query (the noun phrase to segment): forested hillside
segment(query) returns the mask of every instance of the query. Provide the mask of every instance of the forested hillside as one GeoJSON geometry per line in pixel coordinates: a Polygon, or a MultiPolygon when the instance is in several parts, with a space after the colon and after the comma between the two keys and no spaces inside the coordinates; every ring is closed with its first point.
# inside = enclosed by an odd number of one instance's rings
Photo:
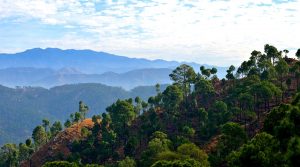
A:
{"type": "MultiPolygon", "coordinates": [[[[0,116],[0,145],[1,145],[7,142],[12,142],[17,143],[31,136],[32,129],[41,122],[42,119],[47,118],[50,120],[64,120],[72,113],[78,110],[77,104],[81,100],[85,101],[89,106],[90,110],[88,116],[105,112],[105,108],[118,99],[124,99],[138,96],[145,100],[149,97],[155,95],[155,86],[150,86],[136,87],[131,91],[127,91],[121,88],[108,86],[100,84],[77,84],[75,85],[67,85],[55,87],[48,89],[37,87],[19,87],[14,89],[0,86],[0,116]]],[[[167,86],[163,85],[163,89],[167,86]]]]}
{"type": "MultiPolygon", "coordinates": [[[[0,159],[0,166],[42,166],[46,167],[63,166],[75,167],[81,166],[130,167],[168,167],[249,166],[300,166],[300,94],[298,94],[300,73],[300,64],[299,60],[288,58],[288,50],[279,51],[276,47],[266,44],[263,51],[253,51],[249,59],[245,61],[238,67],[230,66],[224,79],[217,78],[217,69],[213,68],[200,67],[200,72],[196,73],[191,66],[183,64],[174,69],[169,76],[173,80],[173,84],[163,89],[156,85],[156,94],[146,101],[138,97],[114,101],[107,107],[105,113],[97,113],[90,118],[86,119],[90,109],[88,102],[80,101],[77,109],[64,123],[44,121],[33,130],[32,138],[18,145],[8,143],[1,148],[0,159]]],[[[295,55],[300,59],[300,48],[295,55]]]]}

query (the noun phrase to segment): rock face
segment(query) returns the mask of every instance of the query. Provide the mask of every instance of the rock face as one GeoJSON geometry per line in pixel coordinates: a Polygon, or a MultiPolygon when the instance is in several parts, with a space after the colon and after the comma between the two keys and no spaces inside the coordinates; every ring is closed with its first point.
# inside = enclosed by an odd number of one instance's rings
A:
{"type": "Polygon", "coordinates": [[[20,166],[23,167],[40,167],[45,163],[50,160],[56,157],[66,158],[71,154],[69,146],[71,145],[73,141],[83,139],[83,137],[81,134],[81,129],[84,127],[90,129],[93,127],[93,123],[91,119],[85,119],[85,120],[68,128],[61,132],[54,138],[34,153],[29,160],[22,162],[20,166]]]}

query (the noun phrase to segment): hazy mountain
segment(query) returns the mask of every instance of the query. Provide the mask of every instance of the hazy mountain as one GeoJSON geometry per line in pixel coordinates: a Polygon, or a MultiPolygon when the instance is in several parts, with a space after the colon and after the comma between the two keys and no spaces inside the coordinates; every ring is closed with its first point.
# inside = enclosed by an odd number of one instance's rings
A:
{"type": "Polygon", "coordinates": [[[159,68],[161,69],[140,69],[118,74],[113,72],[108,72],[101,74],[55,74],[33,82],[29,85],[48,87],[51,87],[59,85],[67,84],[84,83],[101,83],[107,85],[120,87],[124,88],[128,90],[141,85],[143,86],[148,85],[154,85],[157,83],[163,84],[167,84],[171,82],[169,75],[172,71],[171,69],[165,69],[159,68]]]}
{"type": "Polygon", "coordinates": [[[124,88],[128,90],[138,86],[156,85],[154,84],[158,83],[163,84],[167,84],[171,82],[169,76],[172,71],[171,69],[164,68],[160,68],[140,69],[129,71],[124,73],[106,72],[102,74],[85,74],[81,72],[74,68],[63,68],[58,70],[54,70],[47,68],[21,68],[12,68],[0,69],[0,84],[11,87],[20,86],[38,86],[48,88],[56,86],[68,84],[87,83],[101,83],[107,85],[120,87],[124,88]]]}
{"type": "MultiPolygon", "coordinates": [[[[90,50],[63,50],[55,48],[51,48],[43,49],[37,48],[14,54],[0,54],[0,80],[0,84],[11,87],[20,86],[39,86],[47,88],[66,84],[89,83],[101,83],[112,86],[122,87],[128,90],[138,86],[142,86],[153,85],[157,83],[164,84],[170,83],[169,75],[173,69],[182,63],[174,61],[137,59],[114,55],[102,52],[98,52],[90,50]]],[[[218,76],[221,78],[225,76],[226,68],[222,67],[218,67],[218,76]]],[[[195,71],[199,71],[200,65],[195,63],[186,63],[194,67],[195,71]]],[[[204,65],[207,67],[212,67],[208,65],[204,65]]]]}
{"type": "MultiPolygon", "coordinates": [[[[8,88],[0,85],[0,137],[0,145],[7,142],[12,142],[16,143],[22,141],[26,138],[30,137],[32,133],[32,130],[36,125],[41,124],[42,118],[48,118],[52,120],[60,120],[64,121],[70,114],[78,110],[78,102],[81,100],[85,102],[90,108],[89,116],[103,113],[108,105],[110,105],[118,99],[121,99],[139,96],[145,100],[156,94],[155,87],[153,86],[149,86],[137,87],[130,92],[118,87],[112,87],[100,84],[77,84],[75,85],[67,85],[55,87],[48,89],[38,87],[8,88]]],[[[162,89],[163,91],[167,85],[162,85],[162,89]]]]}
{"type": "Polygon", "coordinates": [[[125,72],[136,69],[151,68],[172,68],[178,65],[180,63],[173,61],[155,60],[153,61],[145,59],[140,59],[124,57],[102,52],[98,52],[90,50],[63,50],[55,48],[49,48],[45,49],[35,48],[20,53],[12,54],[0,54],[0,67],[4,68],[15,67],[24,67],[47,68],[51,68],[56,70],[67,67],[72,67],[84,73],[93,74],[98,74],[110,71],[119,73],[121,72],[125,72]]]}
{"type": "Polygon", "coordinates": [[[25,85],[29,85],[33,83],[34,81],[43,79],[46,76],[50,76],[55,74],[55,71],[51,69],[47,68],[42,68],[38,69],[30,67],[19,67],[15,68],[12,68],[0,69],[0,84],[12,87],[16,86],[25,85]]]}

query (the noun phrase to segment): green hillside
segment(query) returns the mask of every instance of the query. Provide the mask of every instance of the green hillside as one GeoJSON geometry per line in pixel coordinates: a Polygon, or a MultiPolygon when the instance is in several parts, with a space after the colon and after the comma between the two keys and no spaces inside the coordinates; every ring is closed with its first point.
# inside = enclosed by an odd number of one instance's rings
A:
{"type": "Polygon", "coordinates": [[[139,96],[146,100],[148,97],[153,96],[156,92],[154,86],[149,86],[137,87],[131,91],[127,91],[121,88],[108,86],[100,84],[77,84],[75,85],[67,85],[55,87],[50,89],[46,89],[37,87],[21,87],[13,89],[2,86],[0,86],[0,142],[1,145],[7,142],[12,142],[17,143],[31,136],[32,129],[37,125],[40,124],[43,118],[47,118],[51,120],[64,120],[72,113],[78,110],[77,103],[82,100],[91,108],[88,116],[104,113],[106,107],[118,99],[122,99],[139,96]]]}

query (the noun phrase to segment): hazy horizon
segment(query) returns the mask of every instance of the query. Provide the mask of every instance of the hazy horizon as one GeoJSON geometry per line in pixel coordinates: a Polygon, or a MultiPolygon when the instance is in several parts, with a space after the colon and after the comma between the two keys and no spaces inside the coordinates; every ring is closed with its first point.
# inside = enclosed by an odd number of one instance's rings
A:
{"type": "Polygon", "coordinates": [[[294,56],[300,39],[295,37],[300,36],[300,22],[296,20],[300,15],[299,9],[300,1],[279,0],[257,1],[188,1],[134,1],[120,0],[114,1],[106,0],[84,1],[74,1],[70,0],[49,2],[45,0],[36,1],[24,0],[7,1],[0,0],[0,40],[1,44],[0,53],[14,53],[37,47],[43,48],[80,49],[89,49],[113,54],[139,58],[172,60],[194,62],[202,64],[210,64],[222,66],[236,65],[249,56],[252,50],[256,49],[263,50],[263,44],[272,44],[281,50],[286,49],[290,50],[289,56],[294,56]]]}
{"type": "MultiPolygon", "coordinates": [[[[74,48],[66,49],[58,48],[48,47],[40,48],[42,47],[38,47],[36,48],[31,48],[19,51],[13,52],[0,52],[0,54],[16,54],[21,53],[32,50],[37,49],[47,50],[48,49],[58,49],[64,51],[68,50],[85,51],[91,51],[100,53],[104,53],[111,54],[113,56],[123,57],[132,58],[143,59],[153,61],[161,60],[166,61],[172,62],[187,63],[193,63],[201,65],[217,66],[220,67],[227,67],[225,66],[217,65],[213,64],[201,63],[202,64],[192,61],[179,60],[173,59],[175,60],[169,60],[162,58],[154,58],[140,57],[133,57],[126,55],[120,55],[108,52],[103,51],[99,51],[91,49],[78,49],[74,48]]],[[[26,67],[25,65],[24,67],[26,67]]]]}

